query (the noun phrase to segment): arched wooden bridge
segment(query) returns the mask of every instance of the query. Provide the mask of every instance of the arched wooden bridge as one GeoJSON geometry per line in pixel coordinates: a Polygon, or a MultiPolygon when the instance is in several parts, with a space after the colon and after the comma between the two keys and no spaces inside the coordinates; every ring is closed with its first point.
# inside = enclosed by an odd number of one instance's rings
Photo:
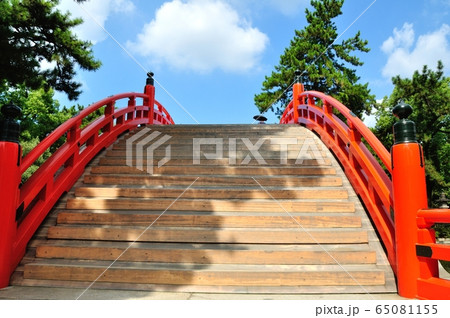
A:
{"type": "MultiPolygon", "coordinates": [[[[22,156],[12,111],[4,110],[6,132],[2,133],[0,144],[0,196],[2,201],[0,216],[0,288],[10,285],[150,290],[243,293],[399,293],[402,297],[425,299],[450,299],[450,282],[438,276],[438,260],[450,261],[450,246],[436,244],[432,226],[436,223],[450,223],[450,210],[428,210],[422,148],[418,142],[399,133],[390,154],[366,126],[348,109],[336,100],[319,92],[304,91],[302,83],[294,84],[292,101],[286,109],[279,125],[175,125],[167,110],[156,100],[153,79],[149,77],[143,93],[126,93],[110,97],[92,105],[59,127],[26,156],[22,156]],[[21,176],[45,152],[62,137],[66,142],[24,183],[21,176]],[[103,109],[103,116],[84,127],[83,120],[98,109],[103,109]]],[[[409,122],[401,109],[399,129],[409,122]]]]}

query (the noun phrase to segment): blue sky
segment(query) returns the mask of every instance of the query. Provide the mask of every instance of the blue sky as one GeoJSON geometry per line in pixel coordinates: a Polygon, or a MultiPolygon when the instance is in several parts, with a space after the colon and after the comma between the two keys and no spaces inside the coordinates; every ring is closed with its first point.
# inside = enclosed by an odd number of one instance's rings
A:
{"type": "MultiPolygon", "coordinates": [[[[86,23],[74,30],[82,40],[92,40],[95,57],[103,62],[101,69],[95,72],[78,72],[77,78],[83,85],[83,92],[77,103],[86,105],[118,93],[143,90],[147,71],[154,71],[157,82],[156,97],[168,110],[176,122],[181,124],[240,123],[253,123],[252,117],[258,113],[253,100],[254,95],[259,93],[265,76],[270,74],[279,61],[280,56],[293,38],[295,30],[303,29],[306,24],[304,10],[311,5],[309,0],[138,0],[90,0],[81,6],[70,0],[61,0],[60,10],[71,12],[73,17],[82,17],[86,23]]],[[[360,29],[363,39],[368,39],[371,52],[359,55],[365,64],[356,71],[364,84],[368,82],[372,93],[380,100],[392,92],[391,77],[398,74],[408,78],[425,64],[435,69],[439,59],[444,62],[446,75],[450,75],[450,0],[346,0],[343,9],[343,14],[336,19],[338,30],[343,39],[351,37],[360,29]]],[[[73,105],[59,92],[56,96],[62,105],[73,105]]],[[[277,122],[275,116],[269,112],[269,123],[277,122]]]]}

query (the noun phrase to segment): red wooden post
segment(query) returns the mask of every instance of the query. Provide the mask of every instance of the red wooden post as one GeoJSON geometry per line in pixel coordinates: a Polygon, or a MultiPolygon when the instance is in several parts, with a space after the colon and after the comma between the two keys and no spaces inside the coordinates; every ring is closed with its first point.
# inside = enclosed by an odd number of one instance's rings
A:
{"type": "Polygon", "coordinates": [[[21,177],[19,168],[21,157],[21,148],[18,142],[20,126],[15,120],[21,113],[20,107],[12,105],[6,105],[1,109],[5,119],[0,122],[0,289],[9,285],[10,276],[13,270],[12,249],[17,229],[16,216],[19,194],[19,188],[21,177]]]}
{"type": "MultiPolygon", "coordinates": [[[[420,276],[421,266],[416,253],[416,246],[419,241],[419,237],[417,221],[417,214],[420,209],[427,209],[427,198],[425,172],[425,165],[422,148],[416,139],[415,128],[415,124],[406,118],[413,112],[411,106],[402,103],[395,107],[393,111],[396,117],[401,120],[394,125],[394,136],[395,142],[391,150],[392,158],[392,182],[393,186],[395,233],[397,278],[399,295],[404,297],[413,298],[417,297],[417,280],[420,276]]],[[[435,272],[432,263],[429,263],[429,272],[435,272]]]]}
{"type": "Polygon", "coordinates": [[[299,113],[298,106],[301,105],[301,101],[300,96],[304,91],[304,87],[301,83],[301,79],[300,77],[301,73],[298,69],[295,72],[295,80],[296,82],[293,87],[293,108],[294,124],[298,124],[299,113]]]}
{"type": "Polygon", "coordinates": [[[109,123],[104,126],[102,130],[103,132],[103,133],[112,131],[113,125],[113,120],[114,122],[113,116],[115,109],[115,103],[113,102],[111,102],[107,104],[105,108],[104,113],[105,118],[109,118],[109,123]]]}
{"type": "Polygon", "coordinates": [[[154,122],[154,113],[155,95],[154,78],[153,80],[154,73],[150,72],[146,75],[148,76],[146,83],[145,89],[144,90],[144,94],[148,95],[148,99],[144,100],[144,106],[148,106],[149,108],[148,117],[149,119],[148,124],[152,125],[154,122]]]}

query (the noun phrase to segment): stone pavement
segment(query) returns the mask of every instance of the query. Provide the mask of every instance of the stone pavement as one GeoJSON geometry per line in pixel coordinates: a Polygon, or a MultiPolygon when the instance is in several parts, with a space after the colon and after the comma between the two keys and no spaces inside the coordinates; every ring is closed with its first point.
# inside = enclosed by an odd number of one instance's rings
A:
{"type": "MultiPolygon", "coordinates": [[[[296,295],[248,294],[219,294],[197,293],[181,293],[159,292],[135,291],[90,289],[79,299],[84,300],[183,300],[400,300],[405,299],[395,294],[337,294],[296,295]]],[[[64,288],[30,287],[16,286],[11,286],[0,290],[0,300],[75,300],[83,293],[83,289],[64,288]]]]}

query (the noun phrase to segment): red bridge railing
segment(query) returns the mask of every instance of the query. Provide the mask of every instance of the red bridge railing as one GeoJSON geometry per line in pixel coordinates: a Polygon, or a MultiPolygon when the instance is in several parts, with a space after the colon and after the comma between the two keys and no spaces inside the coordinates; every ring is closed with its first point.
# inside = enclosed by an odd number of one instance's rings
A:
{"type": "MultiPolygon", "coordinates": [[[[450,261],[450,247],[436,244],[434,229],[430,228],[436,223],[450,223],[450,209],[428,210],[425,177],[424,159],[421,145],[416,140],[404,138],[402,128],[398,134],[399,139],[389,152],[357,116],[337,100],[320,92],[306,91],[301,83],[295,83],[293,89],[293,99],[285,110],[280,124],[301,124],[318,134],[323,142],[331,149],[340,162],[353,187],[363,202],[377,230],[386,251],[389,262],[397,278],[399,295],[410,298],[433,299],[450,299],[450,281],[439,278],[438,260],[450,261]],[[342,116],[346,121],[341,120],[342,116]]],[[[402,124],[411,125],[405,118],[410,115],[401,109],[398,116],[402,124]]]]}
{"type": "Polygon", "coordinates": [[[113,96],[100,101],[86,108],[76,116],[64,123],[49,135],[35,148],[23,158],[19,144],[11,141],[0,141],[0,200],[1,204],[0,219],[0,288],[7,286],[12,273],[24,256],[27,244],[44,219],[63,193],[68,191],[83,173],[86,166],[100,151],[108,147],[123,133],[134,129],[140,125],[153,124],[168,125],[174,123],[171,117],[164,107],[155,98],[155,88],[153,84],[153,80],[150,76],[145,87],[144,93],[126,93],[113,96]],[[34,162],[62,137],[66,137],[65,143],[43,164],[39,168],[25,183],[21,185],[21,177],[34,162]],[[82,129],[83,120],[100,109],[104,110],[105,114],[82,129]],[[126,107],[117,109],[117,104],[125,100],[126,107]]]}
{"type": "MultiPolygon", "coordinates": [[[[404,140],[395,143],[390,154],[368,128],[347,108],[337,100],[320,92],[304,91],[303,86],[297,82],[294,86],[293,100],[287,107],[281,120],[281,124],[302,124],[318,134],[322,140],[334,153],[342,165],[347,176],[368,210],[382,240],[389,261],[397,277],[399,294],[408,298],[450,299],[450,281],[439,278],[437,260],[450,261],[450,247],[436,244],[434,231],[430,228],[436,223],[450,223],[450,210],[427,210],[424,162],[422,148],[415,140],[404,140]],[[347,122],[342,121],[335,113],[339,113],[347,122]]],[[[127,93],[110,97],[90,106],[55,130],[22,160],[19,143],[4,138],[0,143],[0,288],[8,285],[11,274],[24,255],[27,244],[43,220],[62,194],[70,189],[83,172],[87,164],[103,149],[109,146],[124,132],[145,124],[173,124],[173,120],[163,106],[155,100],[155,89],[150,77],[143,93],[127,93]],[[57,141],[65,136],[67,141],[21,186],[21,176],[39,157],[57,141]],[[82,129],[83,119],[103,107],[104,115],[82,129]],[[127,107],[116,109],[117,101],[127,100],[127,107]],[[143,100],[138,106],[137,100],[143,100]]]]}

